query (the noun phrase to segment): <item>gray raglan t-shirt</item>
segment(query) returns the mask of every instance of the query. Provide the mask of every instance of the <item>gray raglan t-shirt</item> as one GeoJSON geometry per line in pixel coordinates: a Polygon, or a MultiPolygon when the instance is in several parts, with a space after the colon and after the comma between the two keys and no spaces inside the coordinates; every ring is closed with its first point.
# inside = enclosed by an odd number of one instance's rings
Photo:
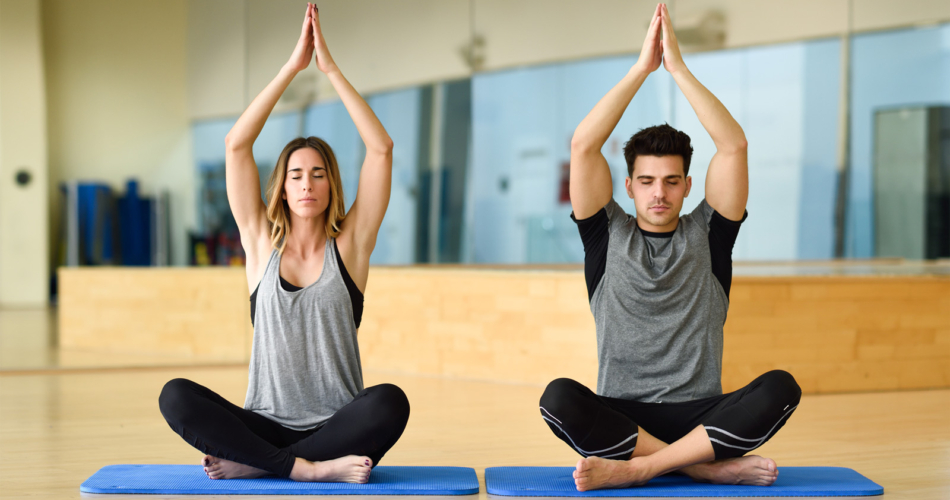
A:
{"type": "Polygon", "coordinates": [[[731,280],[731,251],[741,222],[730,221],[715,212],[704,199],[691,213],[681,216],[676,230],[671,233],[649,233],[638,228],[636,220],[612,200],[599,213],[588,219],[577,221],[585,247],[585,273],[589,289],[591,310],[595,318],[599,364],[598,395],[647,402],[680,402],[722,394],[721,377],[724,324],[728,307],[728,292],[731,280]]]}

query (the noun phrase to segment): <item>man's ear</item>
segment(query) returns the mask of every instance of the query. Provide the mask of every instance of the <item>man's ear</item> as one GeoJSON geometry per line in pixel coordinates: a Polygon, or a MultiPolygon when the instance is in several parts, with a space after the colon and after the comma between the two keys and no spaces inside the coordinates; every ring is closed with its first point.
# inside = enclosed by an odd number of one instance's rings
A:
{"type": "Polygon", "coordinates": [[[684,194],[684,198],[688,196],[691,190],[692,183],[692,179],[691,176],[687,176],[686,179],[686,189],[684,194]]]}
{"type": "Polygon", "coordinates": [[[629,176],[625,178],[625,188],[629,198],[633,200],[634,196],[632,191],[633,179],[629,176]]]}

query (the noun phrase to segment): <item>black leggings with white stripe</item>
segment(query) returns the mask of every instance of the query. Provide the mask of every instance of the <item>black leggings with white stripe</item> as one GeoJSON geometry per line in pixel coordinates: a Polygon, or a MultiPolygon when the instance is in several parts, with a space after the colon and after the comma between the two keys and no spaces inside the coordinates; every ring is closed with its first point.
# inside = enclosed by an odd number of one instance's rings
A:
{"type": "Polygon", "coordinates": [[[564,378],[555,380],[548,385],[540,401],[542,416],[554,433],[583,456],[592,456],[627,461],[632,456],[640,428],[667,444],[678,440],[701,424],[706,428],[717,460],[741,456],[765,443],[782,427],[799,403],[802,391],[790,373],[776,369],[762,375],[743,388],[728,394],[679,403],[647,403],[599,396],[588,388],[573,380],[564,378]]]}

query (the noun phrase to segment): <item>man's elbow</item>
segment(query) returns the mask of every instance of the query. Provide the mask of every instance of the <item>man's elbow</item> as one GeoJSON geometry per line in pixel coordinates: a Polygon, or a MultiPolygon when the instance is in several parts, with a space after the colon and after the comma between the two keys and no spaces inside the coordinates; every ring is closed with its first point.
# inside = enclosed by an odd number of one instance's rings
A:
{"type": "Polygon", "coordinates": [[[585,138],[574,135],[571,141],[571,153],[578,153],[582,154],[587,153],[595,149],[593,143],[585,138]]]}
{"type": "Polygon", "coordinates": [[[745,137],[740,138],[742,139],[735,140],[721,146],[717,148],[720,152],[727,154],[745,154],[748,149],[748,142],[745,137]]]}

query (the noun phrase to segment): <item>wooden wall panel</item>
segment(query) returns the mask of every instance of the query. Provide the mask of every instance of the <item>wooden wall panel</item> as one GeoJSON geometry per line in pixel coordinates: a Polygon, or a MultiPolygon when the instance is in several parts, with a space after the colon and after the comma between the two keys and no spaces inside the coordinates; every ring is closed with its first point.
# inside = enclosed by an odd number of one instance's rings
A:
{"type": "Polygon", "coordinates": [[[74,350],[95,350],[110,353],[178,355],[202,362],[245,361],[249,350],[250,331],[248,291],[243,269],[213,268],[60,268],[59,273],[59,346],[74,350]]]}
{"type": "MultiPolygon", "coordinates": [[[[582,272],[575,270],[499,270],[452,267],[373,268],[359,337],[364,368],[386,371],[542,385],[557,377],[571,377],[591,386],[596,383],[596,340],[582,272]]],[[[806,393],[950,387],[950,276],[825,276],[821,277],[735,277],[732,289],[730,310],[725,329],[723,388],[732,391],[772,368],[793,372],[806,393]]],[[[247,361],[252,335],[243,269],[61,269],[60,330],[61,345],[112,352],[178,354],[200,361],[247,361]]]]}
{"type": "Polygon", "coordinates": [[[373,269],[366,295],[365,312],[359,335],[364,366],[376,369],[406,371],[425,374],[543,384],[557,377],[570,377],[592,385],[596,383],[596,345],[593,319],[589,309],[583,276],[575,272],[395,269],[373,269]]]}
{"type": "Polygon", "coordinates": [[[726,322],[723,383],[725,391],[740,387],[757,374],[769,369],[780,368],[792,372],[807,393],[950,387],[950,277],[907,276],[857,277],[828,276],[824,277],[803,277],[735,278],[732,290],[729,316],[726,322]]]}

